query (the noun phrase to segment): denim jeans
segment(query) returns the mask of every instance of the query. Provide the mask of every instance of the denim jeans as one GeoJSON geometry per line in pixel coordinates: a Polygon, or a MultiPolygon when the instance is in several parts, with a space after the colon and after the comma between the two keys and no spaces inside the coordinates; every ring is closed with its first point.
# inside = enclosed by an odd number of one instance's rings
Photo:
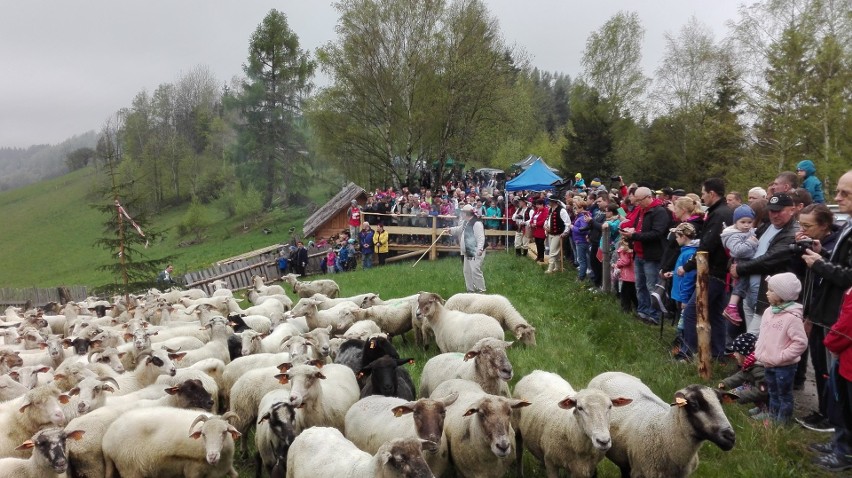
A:
{"type": "Polygon", "coordinates": [[[834,453],[841,458],[852,454],[852,407],[852,384],[839,374],[839,364],[836,360],[831,366],[831,377],[825,386],[826,390],[825,396],[826,406],[826,415],[835,429],[832,440],[834,453]]]}
{"type": "Polygon", "coordinates": [[[589,251],[590,245],[589,243],[576,243],[576,260],[578,264],[578,280],[584,280],[586,277],[588,266],[589,251]]]}
{"type": "Polygon", "coordinates": [[[650,294],[659,279],[660,265],[659,261],[647,261],[637,256],[634,260],[635,280],[638,304],[637,311],[639,314],[656,320],[660,320],[660,311],[653,308],[650,294]]]}
{"type": "Polygon", "coordinates": [[[769,412],[774,420],[784,423],[788,422],[793,416],[794,402],[793,393],[794,379],[797,367],[797,363],[785,366],[765,368],[765,378],[769,396],[769,412]]]}
{"type": "MultiPolygon", "coordinates": [[[[711,353],[714,358],[724,357],[727,332],[727,322],[722,315],[724,308],[727,304],[727,298],[724,281],[711,276],[708,281],[708,312],[711,329],[711,353]]],[[[694,292],[683,312],[685,353],[690,355],[697,350],[697,330],[696,292],[694,292]]]]}
{"type": "Polygon", "coordinates": [[[372,266],[373,253],[371,252],[369,253],[362,253],[362,267],[365,269],[371,268],[372,266]]]}

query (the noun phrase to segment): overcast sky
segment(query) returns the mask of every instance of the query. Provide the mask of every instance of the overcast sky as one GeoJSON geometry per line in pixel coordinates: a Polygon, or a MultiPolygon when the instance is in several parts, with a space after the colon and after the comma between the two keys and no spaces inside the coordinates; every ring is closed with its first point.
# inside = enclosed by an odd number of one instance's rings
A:
{"type": "MultiPolygon", "coordinates": [[[[196,65],[207,65],[223,83],[242,71],[250,35],[270,9],[276,8],[286,13],[291,28],[299,37],[303,48],[310,51],[335,38],[336,11],[327,0],[0,0],[0,146],[24,147],[40,143],[57,143],[73,135],[100,128],[107,117],[128,104],[142,88],[152,91],[160,84],[174,81],[184,72],[196,65]]],[[[601,0],[594,2],[575,0],[484,0],[498,19],[506,41],[526,51],[533,65],[548,71],[562,71],[574,77],[581,73],[580,58],[588,35],[619,10],[637,10],[646,32],[642,58],[646,75],[651,75],[662,57],[665,31],[675,32],[693,15],[710,27],[719,39],[727,34],[726,22],[735,18],[738,2],[731,0],[601,0]]]]}

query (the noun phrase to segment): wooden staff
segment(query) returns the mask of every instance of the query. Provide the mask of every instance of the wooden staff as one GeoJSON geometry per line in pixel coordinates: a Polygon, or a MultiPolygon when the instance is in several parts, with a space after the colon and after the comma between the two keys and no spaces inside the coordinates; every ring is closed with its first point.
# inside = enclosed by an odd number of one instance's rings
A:
{"type": "Polygon", "coordinates": [[[444,232],[443,228],[431,245],[424,252],[412,266],[412,268],[416,266],[435,245],[442,236],[444,233],[444,232]]]}
{"type": "Polygon", "coordinates": [[[700,376],[705,380],[711,379],[711,352],[710,348],[711,336],[711,326],[708,315],[709,309],[708,297],[709,277],[708,254],[705,250],[696,254],[697,271],[696,290],[696,305],[697,323],[696,328],[698,344],[698,371],[700,376]]]}

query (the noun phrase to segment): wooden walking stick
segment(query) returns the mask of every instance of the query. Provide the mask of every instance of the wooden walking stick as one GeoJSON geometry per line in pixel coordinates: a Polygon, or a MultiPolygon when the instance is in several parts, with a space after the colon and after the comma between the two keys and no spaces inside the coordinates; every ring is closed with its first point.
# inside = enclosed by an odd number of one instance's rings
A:
{"type": "Polygon", "coordinates": [[[709,310],[708,294],[709,286],[709,273],[708,254],[705,250],[696,254],[697,271],[696,292],[696,304],[697,322],[696,327],[698,346],[698,372],[702,379],[707,380],[711,378],[711,326],[708,314],[709,310]]]}
{"type": "Polygon", "coordinates": [[[560,272],[564,272],[564,237],[560,235],[560,272]]]}
{"type": "Polygon", "coordinates": [[[424,252],[412,266],[412,268],[416,266],[435,245],[442,236],[444,234],[444,230],[442,229],[435,240],[424,252]]]}

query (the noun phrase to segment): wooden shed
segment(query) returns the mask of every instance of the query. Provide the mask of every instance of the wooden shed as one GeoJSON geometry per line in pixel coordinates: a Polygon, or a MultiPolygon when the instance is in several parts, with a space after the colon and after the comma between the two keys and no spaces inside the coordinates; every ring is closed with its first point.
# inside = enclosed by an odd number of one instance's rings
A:
{"type": "Polygon", "coordinates": [[[351,182],[336,195],[307,219],[304,224],[303,229],[303,237],[308,237],[327,238],[344,230],[348,230],[348,222],[347,211],[353,199],[357,201],[361,207],[366,202],[367,194],[363,188],[351,182]]]}

